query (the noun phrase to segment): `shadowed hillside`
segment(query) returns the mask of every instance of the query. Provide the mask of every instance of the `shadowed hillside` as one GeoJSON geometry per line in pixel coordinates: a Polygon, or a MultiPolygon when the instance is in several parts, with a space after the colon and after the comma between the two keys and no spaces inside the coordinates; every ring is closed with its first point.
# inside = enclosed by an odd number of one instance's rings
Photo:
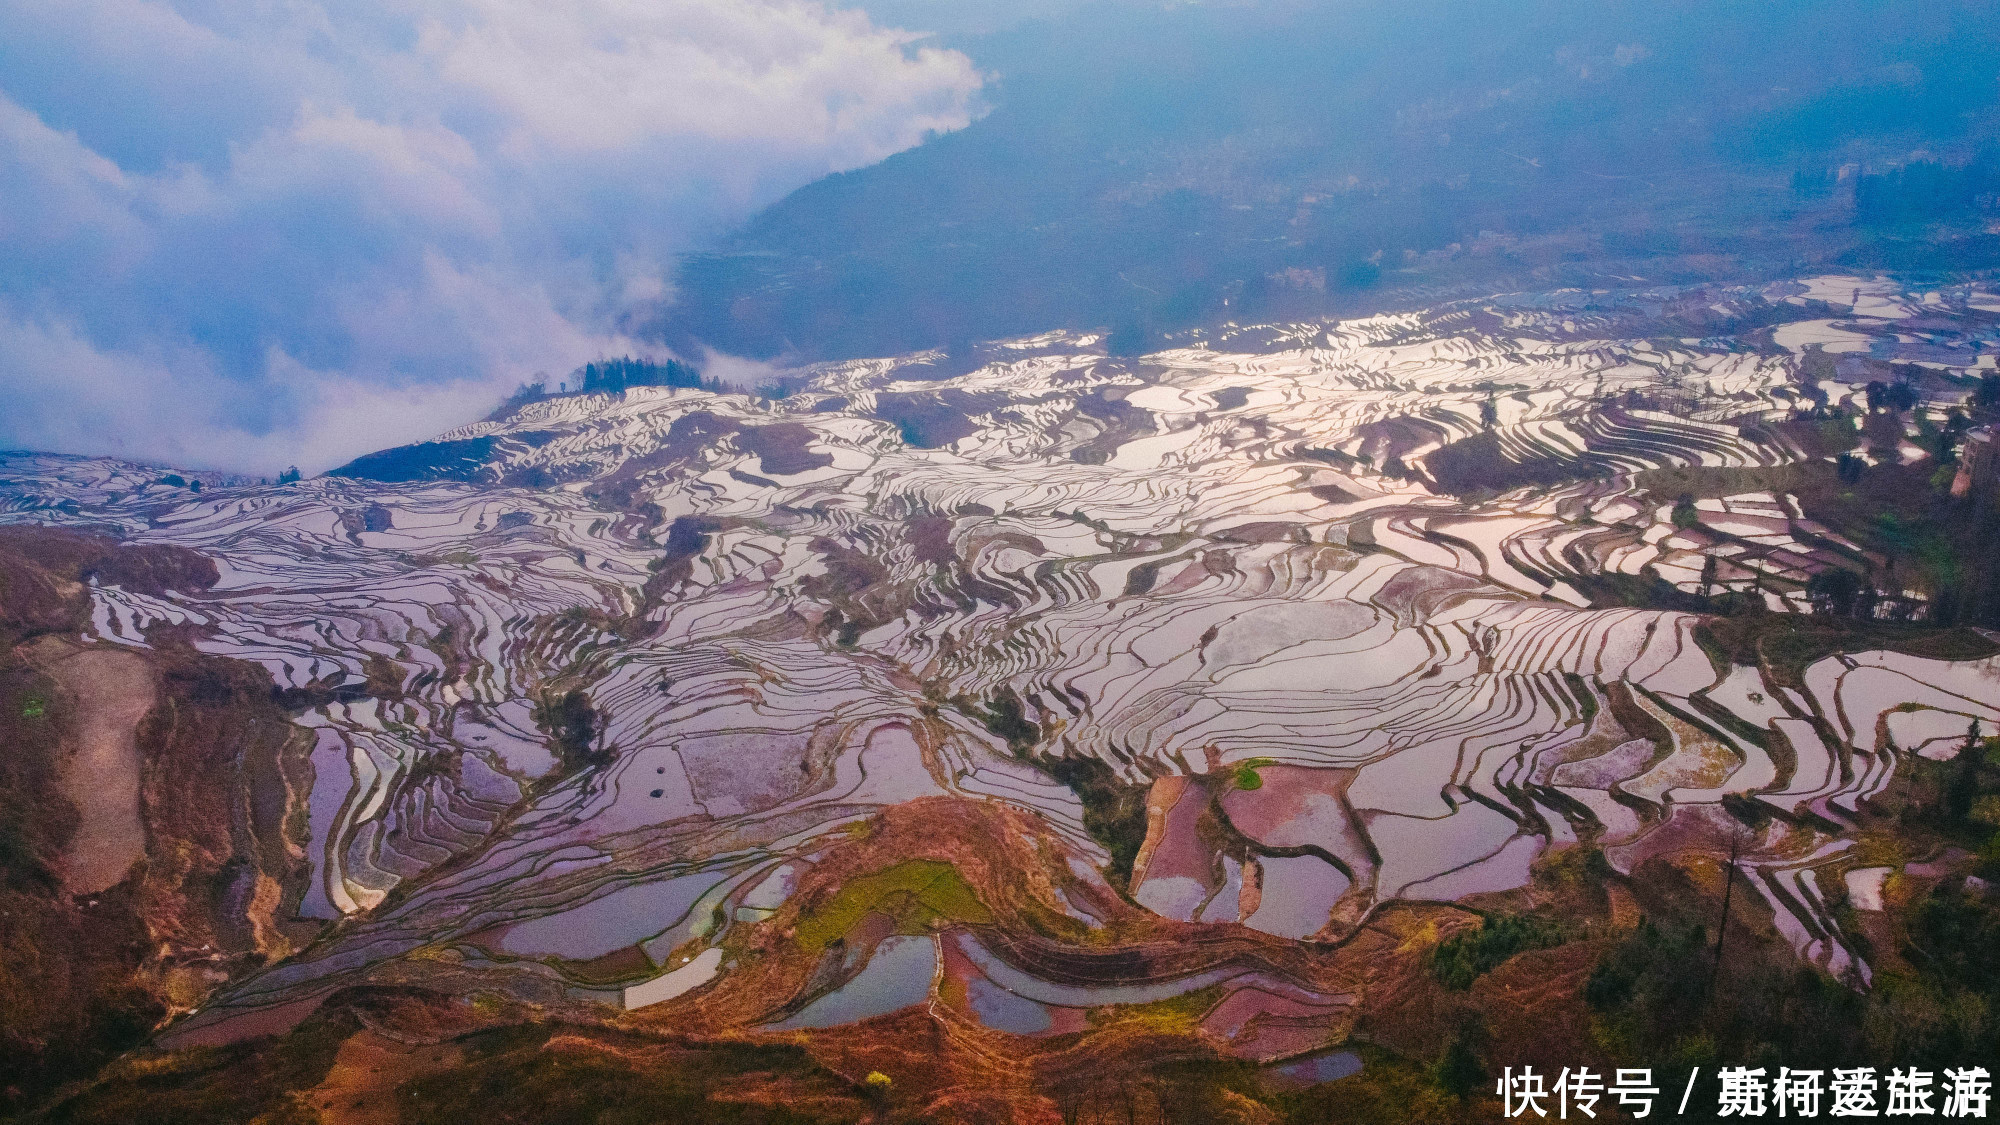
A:
{"type": "Polygon", "coordinates": [[[1997,261],[1995,239],[1964,223],[1991,205],[1993,159],[1978,156],[1992,130],[2000,33],[1979,4],[1595,3],[1544,0],[1496,5],[1256,5],[1145,12],[1106,7],[961,44],[997,76],[991,116],[875,166],[817,181],[766,211],[719,251],[686,261],[666,338],[678,346],[813,359],[886,354],[1063,327],[1122,327],[1137,347],[1156,331],[1201,323],[1356,310],[1391,290],[1508,281],[1592,285],[1635,274],[1655,282],[1745,275],[1802,260],[1945,269],[1997,261]],[[1910,235],[1941,221],[1954,236],[1913,254],[1910,235]]]}

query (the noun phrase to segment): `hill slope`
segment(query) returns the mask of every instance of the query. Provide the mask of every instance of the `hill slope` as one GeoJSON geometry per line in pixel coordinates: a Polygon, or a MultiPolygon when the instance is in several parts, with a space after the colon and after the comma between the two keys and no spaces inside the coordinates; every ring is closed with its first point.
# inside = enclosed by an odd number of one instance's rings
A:
{"type": "MultiPolygon", "coordinates": [[[[1109,356],[1098,336],[1055,333],[992,344],[967,371],[935,353],[819,365],[782,400],[659,385],[554,397],[293,486],[185,488],[154,467],[27,454],[0,457],[0,522],[88,528],[1,532],[110,552],[109,562],[18,570],[43,644],[158,668],[162,706],[139,732],[242,754],[207,790],[147,789],[148,811],[209,810],[205,867],[155,824],[135,882],[157,889],[211,971],[173,1005],[135,1002],[96,1048],[151,1042],[64,1102],[54,1120],[119,1122],[171,1101],[179,1121],[314,1120],[267,1111],[398,1106],[405,1120],[590,1119],[579,1106],[646,1101],[642,1118],[811,1101],[803,1118],[1052,1121],[1059,1103],[1186,1099],[1180,1120],[1273,1121],[1224,1093],[1283,1101],[1287,1059],[1372,1042],[1361,1084],[1400,1108],[1436,1094],[1423,1069],[1481,1017],[1509,1034],[1461,1043],[1490,1067],[1656,1062],[1696,1018],[1733,1059],[1804,1026],[1833,1041],[1935,1025],[1866,982],[1910,969],[1892,925],[1929,926],[1969,960],[1926,977],[1983,1014],[2000,909],[1954,894],[1988,840],[2000,770],[1936,761],[2000,720],[1996,644],[1946,617],[2000,625],[2000,487],[1950,496],[1951,407],[1985,411],[2000,297],[1976,285],[1913,290],[1859,277],[1816,277],[1763,287],[1508,294],[1391,316],[1215,329],[1138,357],[1109,356]],[[1674,1006],[1706,980],[1705,936],[1733,885],[1725,1001],[1691,1015],[1674,1006]],[[1870,381],[1903,385],[1915,407],[1869,409],[1870,381]]],[[[65,911],[101,943],[131,917],[65,911]]],[[[49,781],[25,778],[0,799],[38,802],[49,781]]],[[[1428,1120],[1491,1120],[1472,1100],[1428,1120]]],[[[7,915],[0,950],[33,951],[7,915]]],[[[1362,1060],[1321,1054],[1329,1078],[1362,1060]]],[[[1402,1119],[1390,1111],[1290,1118],[1402,1119]]]]}
{"type": "MultiPolygon", "coordinates": [[[[1663,4],[1556,1],[1473,5],[1435,1],[1405,4],[1187,6],[1160,12],[1107,6],[965,44],[998,77],[991,116],[875,166],[818,181],[769,209],[719,251],[686,262],[678,304],[662,330],[675,345],[814,359],[886,354],[1061,327],[1121,326],[1141,332],[1222,319],[1256,320],[1366,305],[1371,288],[1487,283],[1597,284],[1628,274],[1656,281],[1751,274],[1834,257],[1882,234],[1878,221],[1855,229],[1853,164],[1880,171],[1911,158],[1967,162],[1994,136],[2000,28],[1978,2],[1869,5],[1811,0],[1752,5],[1700,0],[1663,4]]],[[[1967,217],[1987,181],[1917,191],[1923,207],[1871,211],[1871,221],[1967,217]]],[[[1926,254],[1925,266],[2000,261],[1987,239],[1926,254]]]]}

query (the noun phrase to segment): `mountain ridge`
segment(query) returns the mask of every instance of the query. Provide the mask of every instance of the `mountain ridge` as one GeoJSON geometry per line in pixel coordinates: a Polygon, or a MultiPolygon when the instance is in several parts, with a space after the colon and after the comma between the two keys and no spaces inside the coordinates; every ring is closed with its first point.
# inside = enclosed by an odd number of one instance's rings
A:
{"type": "MultiPolygon", "coordinates": [[[[769,208],[713,252],[688,258],[658,332],[672,347],[806,361],[895,353],[1049,330],[1133,327],[1150,334],[1207,323],[1388,311],[1435,287],[1600,287],[1619,274],[1670,284],[1770,280],[1869,250],[1888,230],[1855,221],[1851,173],[1929,159],[1992,166],[2000,43],[1978,5],[1869,7],[1833,3],[1590,5],[1551,2],[1508,6],[1186,8],[1166,13],[1104,9],[963,44],[1000,76],[991,115],[877,165],[816,181],[769,208]]],[[[1970,196],[1945,216],[1947,241],[1981,232],[1970,196]]],[[[1964,265],[1993,265],[1991,239],[1966,243],[1964,265]]]]}

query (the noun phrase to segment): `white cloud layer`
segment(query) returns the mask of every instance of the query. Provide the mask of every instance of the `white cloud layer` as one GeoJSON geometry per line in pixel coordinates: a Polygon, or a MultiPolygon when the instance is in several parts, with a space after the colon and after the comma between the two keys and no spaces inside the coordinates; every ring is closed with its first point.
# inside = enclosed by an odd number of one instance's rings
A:
{"type": "Polygon", "coordinates": [[[235,3],[222,0],[0,0],[0,252],[0,446],[119,454],[264,473],[294,462],[312,471],[467,420],[537,371],[556,376],[598,355],[643,350],[628,333],[670,296],[671,258],[817,176],[873,162],[976,115],[982,78],[965,57],[872,25],[864,14],[786,0],[366,0],[344,5],[235,3]]]}

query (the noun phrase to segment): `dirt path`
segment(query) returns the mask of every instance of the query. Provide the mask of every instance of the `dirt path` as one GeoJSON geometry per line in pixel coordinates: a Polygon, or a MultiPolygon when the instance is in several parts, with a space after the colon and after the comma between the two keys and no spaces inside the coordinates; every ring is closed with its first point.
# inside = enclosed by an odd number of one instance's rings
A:
{"type": "Polygon", "coordinates": [[[156,692],[149,665],[135,653],[107,647],[83,648],[47,637],[32,649],[33,661],[72,698],[76,719],[75,744],[62,769],[63,789],[80,814],[79,826],[64,858],[65,886],[71,894],[94,894],[115,885],[144,853],[145,840],[141,814],[141,759],[136,743],[136,726],[155,702],[156,692]]]}

